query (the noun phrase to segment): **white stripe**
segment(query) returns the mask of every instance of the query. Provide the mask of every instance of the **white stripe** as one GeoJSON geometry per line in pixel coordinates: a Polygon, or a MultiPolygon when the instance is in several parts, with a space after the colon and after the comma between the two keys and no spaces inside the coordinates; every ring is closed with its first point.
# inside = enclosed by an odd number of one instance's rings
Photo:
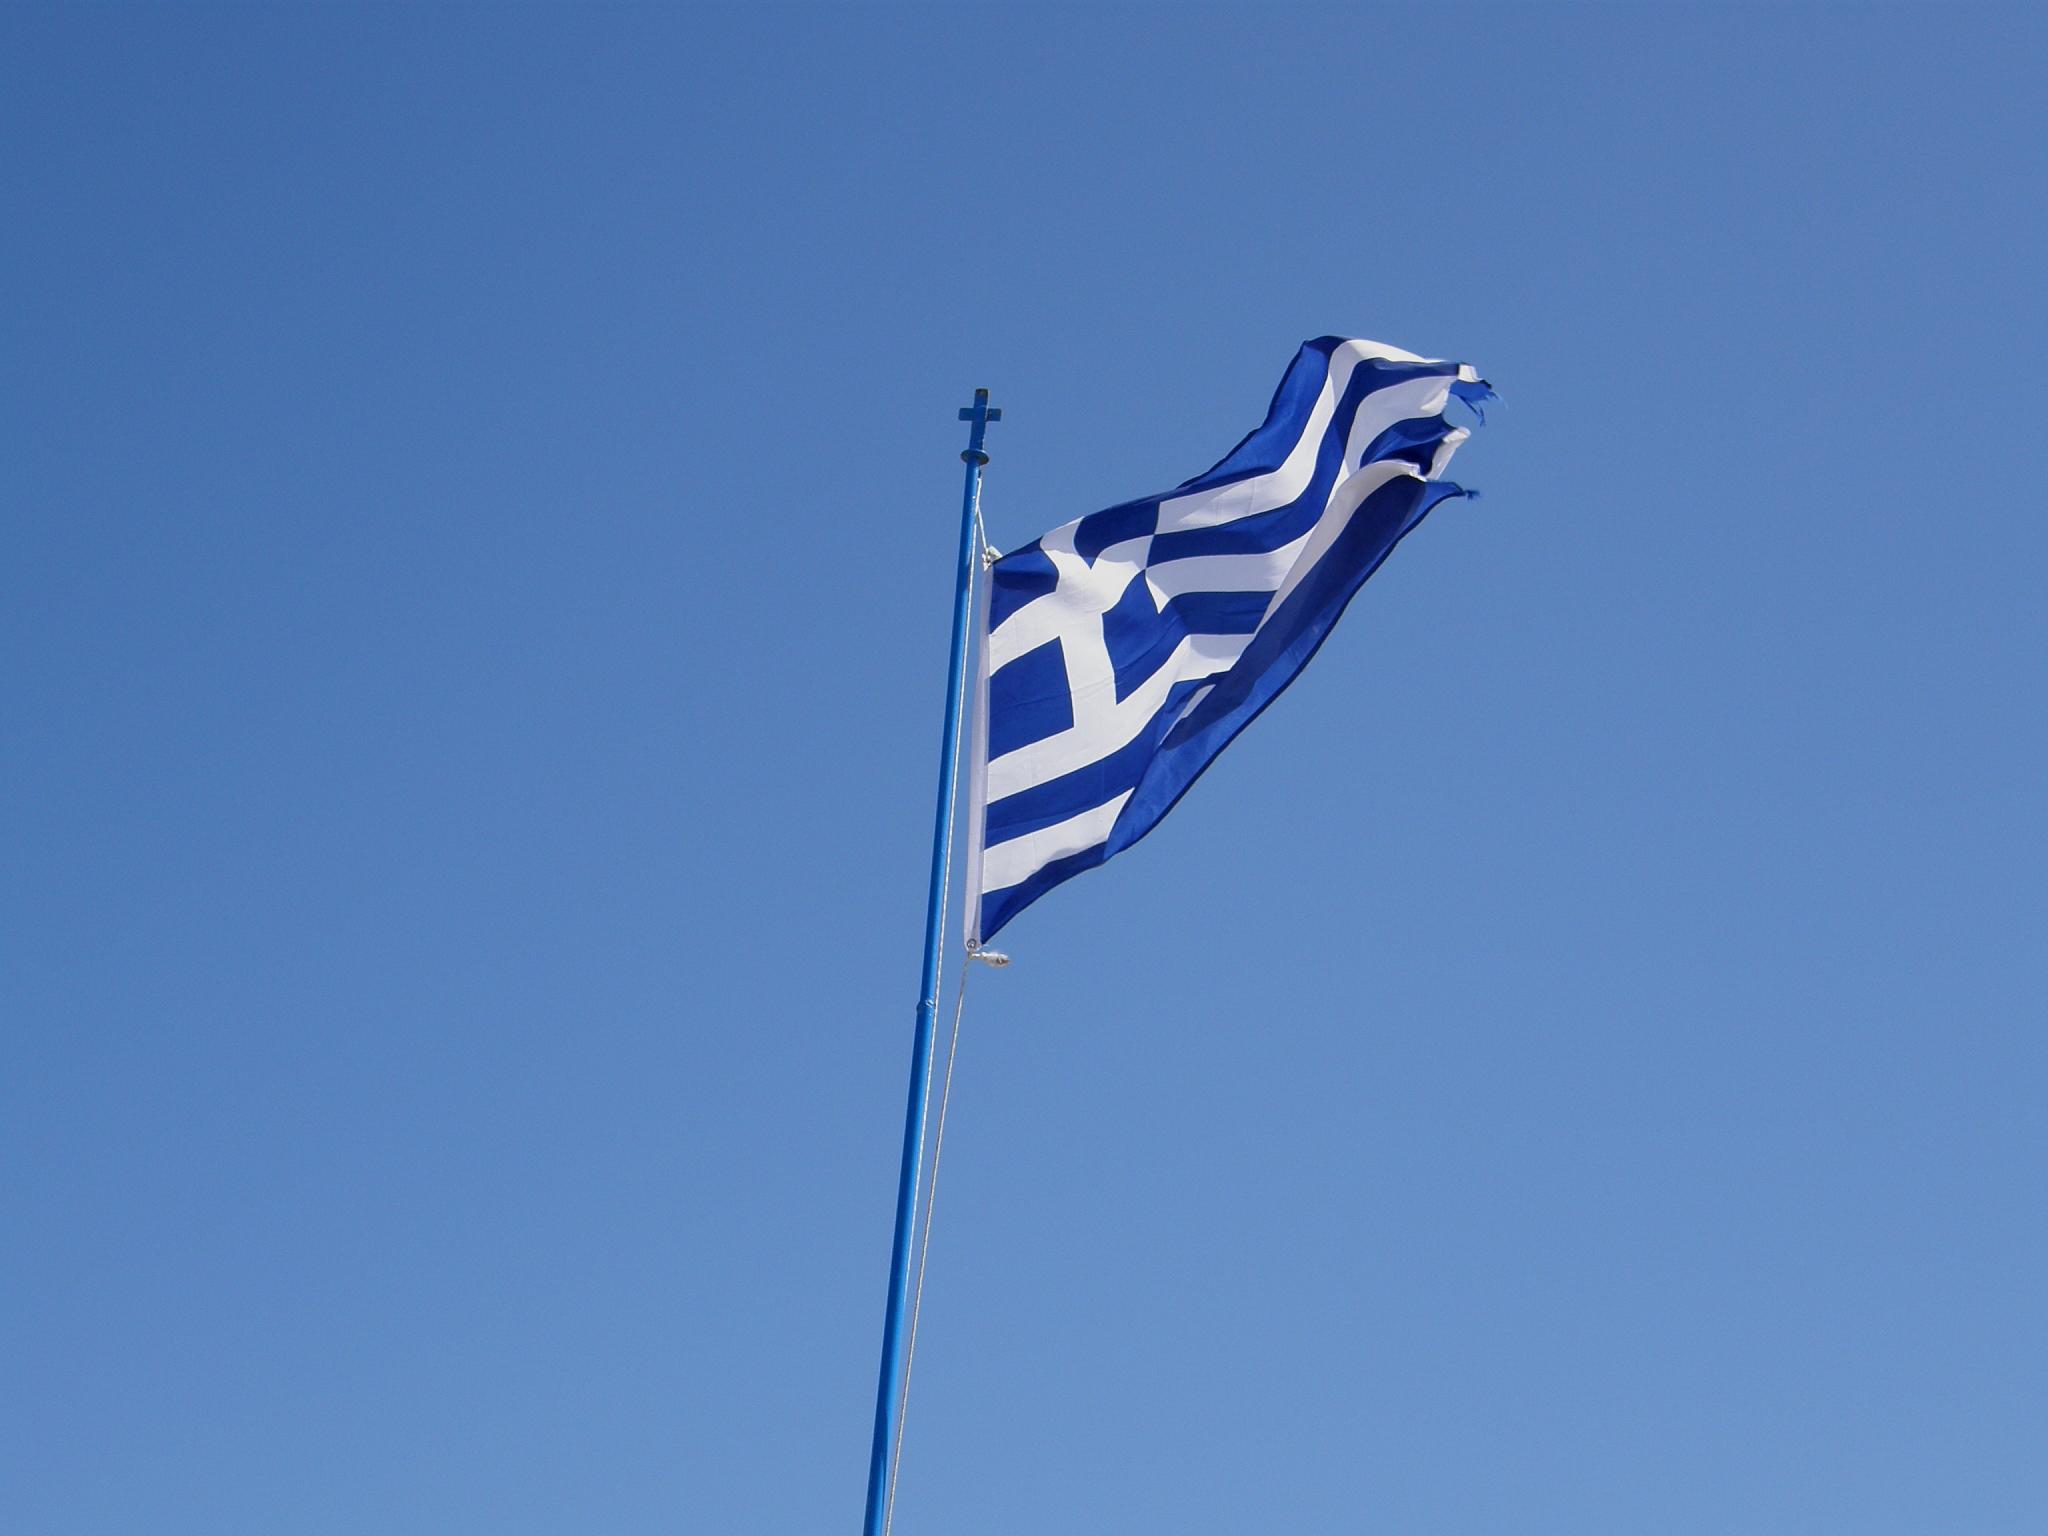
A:
{"type": "Polygon", "coordinates": [[[1294,501],[1305,491],[1337,406],[1368,349],[1379,351],[1372,343],[1347,342],[1332,352],[1321,391],[1300,433],[1279,468],[1260,475],[1160,502],[1160,529],[1183,530],[1224,524],[1294,501]]]}
{"type": "Polygon", "coordinates": [[[1074,727],[991,759],[988,769],[988,804],[1056,778],[1104,758],[1135,739],[1163,704],[1173,686],[1184,679],[1208,676],[1235,662],[1253,637],[1247,634],[1219,635],[1191,634],[1182,639],[1159,668],[1119,702],[1114,699],[1114,678],[1104,647],[1079,645],[1071,635],[1063,646],[1068,655],[1070,680],[1074,678],[1076,656],[1085,657],[1088,680],[1073,689],[1074,727]]]}
{"type": "Polygon", "coordinates": [[[1467,428],[1454,428],[1440,441],[1425,479],[1435,480],[1440,478],[1458,447],[1471,436],[1467,428]]]}
{"type": "Polygon", "coordinates": [[[1097,846],[1106,840],[1117,817],[1133,791],[1126,791],[1108,802],[1053,825],[983,849],[981,892],[997,891],[1021,882],[1051,861],[1097,846]]]}
{"type": "Polygon", "coordinates": [[[1398,460],[1388,460],[1373,464],[1347,481],[1331,501],[1329,510],[1313,531],[1299,561],[1276,590],[1261,621],[1262,627],[1314,568],[1345,528],[1363,501],[1375,491],[1403,477],[1422,479],[1412,464],[1398,460]]]}
{"type": "MultiPolygon", "coordinates": [[[[1213,554],[1155,561],[1144,568],[1144,575],[1159,610],[1173,598],[1192,592],[1246,592],[1276,589],[1294,568],[1315,528],[1273,551],[1238,554],[1213,554]]],[[[1405,461],[1380,461],[1339,477],[1319,523],[1347,496],[1360,497],[1401,474],[1415,473],[1405,461]],[[1362,490],[1350,483],[1361,475],[1373,477],[1362,490]]],[[[1397,421],[1440,415],[1448,400],[1448,382],[1437,378],[1432,399],[1424,401],[1419,411],[1368,421],[1362,409],[1346,455],[1347,463],[1361,455],[1373,438],[1397,421]]],[[[1464,428],[1452,430],[1437,451],[1426,478],[1437,479],[1457,444],[1470,435],[1464,428]]]]}
{"type": "Polygon", "coordinates": [[[975,647],[975,676],[970,705],[967,765],[969,804],[966,830],[968,843],[965,866],[964,939],[970,949],[978,947],[982,938],[980,893],[984,887],[982,869],[986,819],[986,768],[988,743],[989,668],[988,664],[987,623],[992,583],[986,562],[976,561],[975,632],[981,642],[975,647]]]}
{"type": "MultiPolygon", "coordinates": [[[[1337,404],[1347,387],[1358,360],[1339,370],[1333,367],[1306,429],[1279,469],[1248,480],[1160,502],[1159,533],[1224,524],[1292,503],[1306,491],[1337,404]]],[[[1400,420],[1438,415],[1445,407],[1451,380],[1440,375],[1410,380],[1375,391],[1360,402],[1346,445],[1344,465],[1354,465],[1373,438],[1400,420]]]]}
{"type": "Polygon", "coordinates": [[[1158,609],[1173,599],[1191,593],[1271,591],[1283,578],[1307,538],[1307,534],[1272,551],[1237,554],[1217,554],[1154,564],[1143,573],[1158,609]]]}
{"type": "Polygon", "coordinates": [[[1402,421],[1441,416],[1448,403],[1451,379],[1441,376],[1430,376],[1412,380],[1377,391],[1360,403],[1346,447],[1343,472],[1354,472],[1360,468],[1365,450],[1379,434],[1402,421]]]}
{"type": "Polygon", "coordinates": [[[1181,709],[1174,722],[1176,726],[1194,712],[1200,705],[1214,690],[1215,684],[1209,683],[1195,690],[1181,709]]]}

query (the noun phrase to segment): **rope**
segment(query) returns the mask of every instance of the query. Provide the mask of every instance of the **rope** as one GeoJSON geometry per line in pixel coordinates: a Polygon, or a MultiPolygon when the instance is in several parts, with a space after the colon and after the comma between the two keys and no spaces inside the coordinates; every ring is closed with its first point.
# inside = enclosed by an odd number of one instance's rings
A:
{"type": "MultiPolygon", "coordinates": [[[[925,1192],[924,1211],[905,1351],[905,1360],[881,1536],[890,1536],[898,1487],[910,1389],[932,1231],[941,1158],[963,1013],[970,957],[963,957],[932,1148],[932,1161],[925,1192]]],[[[952,837],[948,836],[942,866],[940,932],[946,932],[951,890],[952,837]]],[[[974,507],[976,555],[984,573],[992,560],[977,496],[974,507]]],[[[952,827],[958,811],[958,778],[956,773],[948,805],[948,827],[952,827]]],[[[960,740],[959,724],[967,690],[963,689],[954,720],[956,763],[960,740]]],[[[942,977],[945,950],[941,948],[940,973],[942,977]]]]}
{"type": "Polygon", "coordinates": [[[968,976],[971,968],[963,963],[956,995],[956,1006],[948,1048],[933,1143],[932,1156],[907,1337],[904,1371],[882,1536],[890,1536],[914,1362],[943,1147],[968,976]]]}
{"type": "Polygon", "coordinates": [[[988,538],[982,516],[978,495],[974,507],[975,536],[977,545],[977,552],[984,570],[996,559],[1000,558],[1000,553],[994,550],[988,538]]]}
{"type": "MultiPolygon", "coordinates": [[[[953,841],[950,831],[957,819],[959,792],[957,769],[962,741],[960,726],[970,688],[963,687],[955,705],[953,721],[954,758],[956,770],[949,792],[947,811],[947,826],[949,833],[945,840],[941,869],[939,920],[941,933],[946,933],[950,908],[953,841]]],[[[990,562],[991,549],[982,524],[978,495],[974,503],[974,535],[977,560],[985,572],[990,562]]],[[[942,980],[946,949],[942,945],[934,979],[934,1005],[943,991],[942,980]]]]}

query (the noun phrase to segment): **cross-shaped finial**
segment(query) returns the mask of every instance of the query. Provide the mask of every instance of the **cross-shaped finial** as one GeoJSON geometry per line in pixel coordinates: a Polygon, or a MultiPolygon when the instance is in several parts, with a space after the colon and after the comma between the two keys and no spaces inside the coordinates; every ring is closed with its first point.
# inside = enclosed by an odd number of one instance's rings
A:
{"type": "Polygon", "coordinates": [[[976,389],[972,406],[959,409],[958,418],[971,423],[969,448],[962,453],[963,462],[986,465],[989,457],[983,449],[987,424],[1001,420],[1001,408],[991,408],[988,403],[989,393],[986,388],[976,389]]]}

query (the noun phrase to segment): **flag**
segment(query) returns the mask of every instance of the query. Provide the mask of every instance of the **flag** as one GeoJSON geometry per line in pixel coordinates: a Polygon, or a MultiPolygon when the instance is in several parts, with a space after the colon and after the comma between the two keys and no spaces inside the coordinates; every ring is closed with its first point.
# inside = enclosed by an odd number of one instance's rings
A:
{"type": "Polygon", "coordinates": [[[1070,523],[995,561],[985,587],[981,679],[973,725],[967,907],[970,939],[979,944],[1053,886],[1108,859],[1149,832],[1217,755],[1300,672],[1365,579],[1440,500],[1468,493],[1440,477],[1466,431],[1445,420],[1451,395],[1475,408],[1493,394],[1473,369],[1371,342],[1327,337],[1303,344],[1275,394],[1265,422],[1213,468],[1166,494],[1116,505],[1070,523]]]}

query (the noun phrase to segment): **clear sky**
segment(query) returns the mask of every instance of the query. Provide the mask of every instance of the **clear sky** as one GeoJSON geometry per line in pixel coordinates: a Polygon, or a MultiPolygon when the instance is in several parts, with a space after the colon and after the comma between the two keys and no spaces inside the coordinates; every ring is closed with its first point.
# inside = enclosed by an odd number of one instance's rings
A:
{"type": "Polygon", "coordinates": [[[853,1532],[859,1518],[922,916],[965,400],[996,393],[987,517],[998,545],[1197,473],[1252,427],[1300,340],[1335,331],[1474,362],[1505,396],[1457,464],[1485,499],[1446,506],[1378,573],[1311,668],[1143,845],[1034,906],[970,993],[897,1532],[2034,1535],[2048,1527],[2043,571],[2044,20],[2018,8],[1410,8],[28,8],[0,10],[0,1527],[29,1536],[853,1532]]]}

